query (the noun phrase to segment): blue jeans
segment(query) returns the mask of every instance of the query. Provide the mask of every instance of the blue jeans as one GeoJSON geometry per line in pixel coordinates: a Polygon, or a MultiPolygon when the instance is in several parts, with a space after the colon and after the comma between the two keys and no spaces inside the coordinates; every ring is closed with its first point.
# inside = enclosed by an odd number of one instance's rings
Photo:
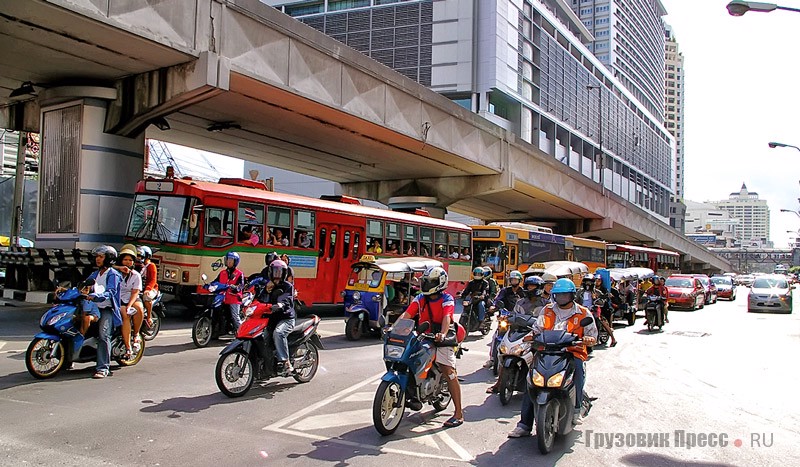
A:
{"type": "Polygon", "coordinates": [[[241,304],[230,304],[229,307],[232,321],[234,329],[234,334],[237,332],[242,323],[241,317],[240,316],[241,304]]]}
{"type": "Polygon", "coordinates": [[[481,301],[479,301],[477,305],[478,309],[478,320],[480,324],[484,319],[485,317],[486,308],[485,303],[482,299],[481,301]]]}
{"type": "MultiPolygon", "coordinates": [[[[527,390],[522,402],[520,422],[516,426],[531,432],[534,422],[534,404],[530,397],[529,393],[527,390]]],[[[581,408],[583,397],[583,391],[585,380],[585,362],[573,356],[575,367],[574,380],[576,392],[576,410],[581,408]]]]}
{"type": "Polygon", "coordinates": [[[277,361],[287,361],[289,358],[289,353],[287,337],[291,332],[295,325],[295,318],[291,318],[280,321],[273,332],[273,341],[275,346],[277,361]]]}
{"type": "Polygon", "coordinates": [[[109,371],[111,348],[111,338],[113,330],[113,322],[114,314],[113,309],[109,308],[100,308],[99,331],[96,364],[96,371],[109,371]]]}

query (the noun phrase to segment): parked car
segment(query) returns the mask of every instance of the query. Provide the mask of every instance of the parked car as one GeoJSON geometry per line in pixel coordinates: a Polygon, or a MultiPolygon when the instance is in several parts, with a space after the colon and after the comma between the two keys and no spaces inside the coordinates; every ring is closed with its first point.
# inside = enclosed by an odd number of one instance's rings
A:
{"type": "Polygon", "coordinates": [[[717,302],[717,288],[715,284],[710,280],[709,276],[702,274],[693,274],[693,276],[700,280],[705,290],[705,304],[712,304],[717,302]]]}
{"type": "Polygon", "coordinates": [[[750,274],[747,274],[739,276],[739,281],[740,285],[743,285],[749,287],[753,284],[754,278],[754,276],[750,274]]]}
{"type": "Polygon", "coordinates": [[[705,289],[700,281],[696,278],[689,275],[673,275],[668,277],[665,284],[668,290],[668,304],[670,308],[685,308],[693,311],[699,308],[703,308],[705,304],[705,289]]]}
{"type": "Polygon", "coordinates": [[[711,278],[711,282],[716,286],[717,290],[717,297],[721,299],[727,299],[733,301],[736,299],[736,286],[733,281],[731,277],[727,276],[715,276],[711,278]]]}
{"type": "Polygon", "coordinates": [[[748,312],[765,311],[792,313],[793,290],[794,286],[790,286],[784,275],[765,275],[755,279],[748,295],[748,312]]]}

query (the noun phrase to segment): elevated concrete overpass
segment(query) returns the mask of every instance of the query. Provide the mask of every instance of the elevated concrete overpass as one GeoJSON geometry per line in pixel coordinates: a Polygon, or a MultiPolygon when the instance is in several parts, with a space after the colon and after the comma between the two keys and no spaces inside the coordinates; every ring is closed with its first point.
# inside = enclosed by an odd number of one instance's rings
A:
{"type": "MultiPolygon", "coordinates": [[[[658,219],[611,193],[500,127],[332,39],[255,0],[178,0],[154,3],[137,0],[0,0],[0,33],[5,47],[0,51],[0,123],[3,127],[43,132],[44,138],[64,138],[64,126],[42,123],[66,106],[78,102],[83,110],[75,114],[82,126],[79,157],[105,171],[132,167],[130,160],[111,157],[143,155],[143,136],[209,150],[341,182],[349,194],[384,201],[396,196],[431,196],[437,205],[488,220],[526,220],[554,222],[559,231],[616,242],[645,242],[684,252],[688,268],[695,270],[730,270],[730,263],[675,232],[658,219]],[[25,81],[37,83],[38,96],[10,106],[7,95],[25,81]],[[171,129],[162,131],[151,124],[164,117],[171,129]]],[[[97,216],[130,202],[131,181],[123,177],[103,186],[92,186],[92,174],[80,169],[80,203],[100,207],[97,216]]],[[[121,233],[122,227],[82,218],[72,238],[75,245],[98,240],[103,232],[121,233]]],[[[61,157],[66,150],[44,144],[43,160],[61,157]]],[[[36,238],[41,242],[63,242],[65,237],[50,233],[36,238]]]]}

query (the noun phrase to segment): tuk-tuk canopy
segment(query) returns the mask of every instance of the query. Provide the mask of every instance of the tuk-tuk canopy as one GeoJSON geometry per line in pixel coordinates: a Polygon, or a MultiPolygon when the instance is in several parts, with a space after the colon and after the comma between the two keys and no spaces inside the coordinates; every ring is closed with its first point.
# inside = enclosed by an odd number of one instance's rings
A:
{"type": "Polygon", "coordinates": [[[638,280],[638,274],[627,269],[623,268],[612,268],[608,270],[610,274],[611,279],[615,281],[621,281],[638,280]]]}
{"type": "Polygon", "coordinates": [[[632,267],[625,270],[636,275],[639,280],[642,280],[654,276],[655,274],[653,270],[648,268],[640,267],[632,267]]]}
{"type": "Polygon", "coordinates": [[[388,258],[374,259],[374,257],[364,255],[360,261],[353,264],[352,268],[360,267],[363,268],[380,269],[390,274],[395,273],[423,272],[429,268],[436,267],[443,267],[443,263],[437,260],[421,257],[408,257],[388,258]]]}
{"type": "Polygon", "coordinates": [[[588,266],[581,262],[565,261],[552,261],[541,263],[534,263],[522,274],[526,275],[536,275],[541,277],[546,281],[554,281],[562,277],[571,276],[577,274],[585,274],[589,272],[588,266]]]}

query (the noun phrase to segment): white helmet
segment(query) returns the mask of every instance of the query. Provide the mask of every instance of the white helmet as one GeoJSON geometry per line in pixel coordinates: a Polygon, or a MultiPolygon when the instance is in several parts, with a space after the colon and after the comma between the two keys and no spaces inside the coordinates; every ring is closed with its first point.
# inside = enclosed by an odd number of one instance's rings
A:
{"type": "Polygon", "coordinates": [[[443,291],[447,288],[448,280],[447,272],[441,267],[433,267],[427,269],[420,278],[420,289],[423,295],[431,295],[443,291]]]}

